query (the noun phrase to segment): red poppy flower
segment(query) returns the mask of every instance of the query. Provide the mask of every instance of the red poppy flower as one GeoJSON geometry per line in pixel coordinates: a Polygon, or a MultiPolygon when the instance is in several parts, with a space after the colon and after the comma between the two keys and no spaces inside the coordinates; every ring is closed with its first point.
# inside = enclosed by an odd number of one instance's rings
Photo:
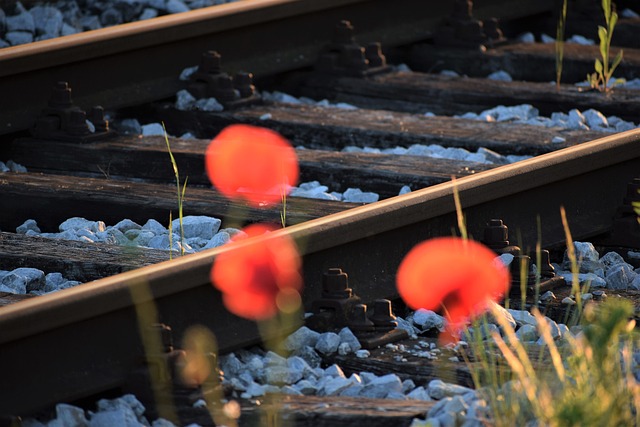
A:
{"type": "Polygon", "coordinates": [[[422,243],[413,248],[402,261],[397,274],[397,287],[400,295],[408,306],[414,309],[422,308],[434,311],[442,306],[447,320],[447,328],[441,339],[446,342],[451,342],[456,339],[461,328],[469,318],[478,315],[486,309],[490,300],[497,301],[508,291],[510,284],[510,276],[507,268],[494,260],[496,256],[490,249],[479,243],[454,237],[445,237],[430,240],[422,243]]]}
{"type": "MultiPolygon", "coordinates": [[[[289,237],[283,235],[250,243],[245,241],[239,246],[221,254],[216,258],[211,273],[211,280],[214,286],[222,292],[224,304],[229,311],[239,316],[254,320],[263,320],[273,316],[291,300],[299,300],[298,293],[302,285],[300,271],[301,261],[294,243],[289,237]]],[[[250,237],[260,236],[274,229],[260,224],[253,224],[242,230],[250,237]]]]}
{"type": "Polygon", "coordinates": [[[297,157],[293,148],[285,138],[271,130],[254,126],[238,124],[229,126],[224,129],[212,140],[207,149],[205,159],[207,174],[214,186],[225,196],[231,198],[244,198],[251,204],[255,206],[277,203],[290,187],[297,183],[299,171],[297,157]]]}

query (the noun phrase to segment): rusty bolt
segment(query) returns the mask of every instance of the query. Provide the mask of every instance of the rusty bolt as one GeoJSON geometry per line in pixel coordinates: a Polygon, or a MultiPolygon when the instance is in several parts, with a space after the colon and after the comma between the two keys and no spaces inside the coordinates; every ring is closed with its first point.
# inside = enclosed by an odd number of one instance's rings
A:
{"type": "Polygon", "coordinates": [[[369,63],[369,67],[380,67],[386,65],[386,57],[382,53],[381,43],[377,42],[373,42],[368,45],[365,50],[365,56],[369,63]]]}
{"type": "Polygon", "coordinates": [[[94,126],[96,132],[106,132],[109,130],[109,126],[108,121],[105,120],[104,115],[104,110],[102,106],[94,106],[90,111],[89,116],[89,120],[94,126]]]}
{"type": "Polygon", "coordinates": [[[498,40],[503,38],[503,34],[499,26],[497,18],[491,18],[483,21],[483,25],[484,31],[486,35],[489,39],[498,40]]]}
{"type": "Polygon", "coordinates": [[[74,110],[69,113],[69,116],[66,131],[71,135],[85,135],[90,133],[89,127],[86,122],[86,112],[79,110],[74,110]]]}
{"type": "Polygon", "coordinates": [[[357,304],[352,308],[351,318],[349,319],[348,326],[352,331],[357,332],[365,332],[372,331],[376,328],[374,322],[367,318],[367,309],[366,305],[362,304],[357,304]]]}
{"type": "Polygon", "coordinates": [[[253,96],[255,93],[255,87],[253,84],[253,74],[246,72],[240,72],[235,75],[234,82],[234,86],[239,91],[241,98],[247,98],[253,96]]]}
{"type": "Polygon", "coordinates": [[[221,55],[216,51],[207,51],[202,55],[200,65],[199,63],[198,72],[202,72],[212,74],[221,73],[221,55]]]}
{"type": "Polygon", "coordinates": [[[354,28],[349,20],[341,20],[337,25],[334,30],[333,41],[334,43],[345,44],[350,44],[355,42],[354,37],[354,28]]]}
{"type": "Polygon", "coordinates": [[[377,329],[394,329],[398,324],[396,317],[392,314],[391,301],[387,299],[379,299],[374,302],[374,314],[370,318],[372,322],[373,322],[377,329]]]}
{"type": "Polygon", "coordinates": [[[350,298],[352,295],[352,290],[348,286],[348,275],[339,268],[330,268],[323,275],[322,289],[323,297],[328,298],[350,298]]]}
{"type": "Polygon", "coordinates": [[[53,108],[62,108],[62,109],[70,107],[72,105],[71,96],[71,90],[69,86],[68,82],[62,81],[61,82],[57,82],[53,89],[51,97],[49,101],[49,106],[53,108]]]}
{"type": "Polygon", "coordinates": [[[555,271],[554,267],[550,264],[550,255],[548,250],[541,250],[541,263],[540,270],[542,278],[550,278],[555,276],[555,271]]]}

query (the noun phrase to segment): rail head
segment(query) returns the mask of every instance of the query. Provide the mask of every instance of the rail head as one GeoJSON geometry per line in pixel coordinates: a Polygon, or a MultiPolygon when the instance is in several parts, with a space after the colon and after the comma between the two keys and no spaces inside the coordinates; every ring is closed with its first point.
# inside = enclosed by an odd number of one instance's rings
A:
{"type": "MultiPolygon", "coordinates": [[[[632,130],[494,169],[385,200],[282,229],[259,238],[269,240],[285,233],[298,242],[304,262],[339,247],[378,238],[443,217],[454,218],[455,210],[453,195],[456,190],[460,194],[463,210],[473,214],[474,210],[497,200],[528,194],[539,188],[554,186],[565,188],[573,180],[596,171],[619,172],[620,176],[611,176],[611,185],[627,182],[640,172],[640,130],[632,130]]],[[[150,286],[153,298],[168,297],[209,283],[209,273],[216,256],[235,248],[227,246],[213,249],[99,280],[74,288],[17,303],[0,310],[0,344],[19,338],[28,334],[34,334],[126,307],[131,304],[130,286],[150,286]],[[39,323],[25,321],[38,312],[39,323]]],[[[566,204],[583,203],[585,198],[599,198],[613,192],[611,211],[623,200],[624,188],[609,188],[610,184],[604,181],[599,188],[575,188],[574,194],[566,193],[566,204]]],[[[549,212],[559,215],[558,206],[563,203],[562,194],[558,200],[550,200],[548,208],[541,200],[531,201],[531,213],[533,217],[543,210],[548,220],[549,212]]],[[[478,231],[478,225],[489,220],[472,215],[469,219],[474,222],[472,230],[478,231]]],[[[412,246],[409,242],[396,247],[400,257],[412,246]]],[[[394,276],[394,271],[385,271],[387,275],[394,276]]],[[[252,242],[240,242],[239,247],[252,242]]],[[[382,254],[371,253],[372,258],[382,254]]]]}

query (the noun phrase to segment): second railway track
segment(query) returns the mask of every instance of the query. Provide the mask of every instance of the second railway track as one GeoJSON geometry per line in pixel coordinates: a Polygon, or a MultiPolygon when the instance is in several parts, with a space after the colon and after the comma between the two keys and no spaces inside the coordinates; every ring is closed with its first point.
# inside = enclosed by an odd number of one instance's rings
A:
{"type": "MultiPolygon", "coordinates": [[[[356,293],[365,301],[395,297],[395,272],[404,255],[421,240],[453,233],[456,221],[453,191],[459,192],[470,233],[478,238],[491,218],[502,218],[527,247],[535,247],[542,222],[542,247],[559,246],[565,239],[559,212],[562,205],[567,211],[574,240],[609,234],[630,182],[640,175],[640,130],[611,134],[590,130],[571,130],[505,122],[487,123],[450,117],[427,117],[417,113],[460,114],[496,105],[529,103],[546,113],[597,104],[601,111],[639,122],[640,98],[633,90],[616,89],[608,99],[601,94],[581,94],[569,84],[556,93],[537,84],[434,77],[427,74],[391,73],[361,78],[309,74],[308,70],[278,76],[274,81],[303,95],[321,95],[375,109],[348,110],[266,102],[220,113],[179,111],[163,100],[185,86],[176,76],[201,53],[212,48],[224,50],[224,62],[231,70],[246,69],[269,75],[311,65],[331,35],[296,29],[309,19],[319,27],[331,29],[342,18],[358,18],[371,25],[357,37],[379,40],[398,47],[428,37],[445,14],[420,18],[417,2],[407,1],[406,10],[385,22],[386,12],[377,2],[350,2],[320,7],[304,1],[263,1],[256,10],[245,4],[162,20],[154,35],[201,18],[183,38],[192,45],[187,51],[180,40],[150,48],[157,55],[176,59],[172,66],[158,68],[154,75],[122,85],[119,70],[94,89],[85,81],[73,86],[75,98],[81,106],[104,103],[112,109],[131,105],[122,95],[126,91],[143,92],[138,101],[161,101],[138,110],[148,118],[162,119],[171,133],[194,132],[201,140],[169,140],[181,174],[189,175],[184,214],[217,216],[234,225],[241,217],[257,221],[277,221],[281,207],[260,211],[245,205],[232,206],[209,187],[204,170],[204,152],[209,139],[227,124],[246,123],[273,128],[304,149],[298,149],[302,181],[317,180],[343,192],[351,185],[378,192],[383,200],[367,205],[293,198],[287,201],[289,226],[273,235],[288,234],[299,244],[303,258],[305,306],[320,297],[322,273],[331,267],[346,270],[356,293]],[[349,144],[387,148],[433,143],[472,150],[484,147],[499,153],[538,156],[518,163],[503,165],[408,156],[335,152],[349,144]],[[277,23],[279,41],[284,31],[304,35],[304,40],[291,41],[289,49],[270,49],[268,36],[245,51],[237,47],[238,40],[257,40],[277,23]],[[223,24],[214,46],[203,28],[219,19],[223,24]],[[408,185],[415,191],[394,198],[401,186],[408,185]]],[[[154,303],[159,321],[171,326],[178,343],[187,327],[202,323],[216,335],[223,353],[258,341],[257,325],[227,313],[218,292],[211,286],[209,272],[217,256],[233,248],[222,247],[168,261],[168,252],[76,242],[53,241],[0,232],[0,268],[35,267],[46,271],[65,270],[87,284],[0,308],[0,366],[25,366],[4,371],[0,393],[0,414],[23,416],[58,402],[72,400],[122,386],[145,352],[137,328],[134,298],[140,289],[151,292],[136,304],[154,303]]],[[[3,137],[2,155],[26,166],[29,173],[0,175],[1,230],[11,231],[28,219],[36,219],[44,231],[52,231],[69,216],[81,216],[113,223],[128,218],[142,223],[150,217],[165,223],[176,204],[173,177],[164,138],[128,136],[81,143],[20,135],[3,137]]],[[[56,66],[41,71],[26,60],[45,45],[0,53],[16,79],[26,82],[42,73],[54,75],[56,80],[73,80],[108,60],[94,53],[96,46],[105,46],[112,36],[106,32],[75,37],[65,49],[47,54],[56,66]],[[94,52],[79,60],[69,60],[73,52],[94,52]]],[[[4,99],[2,133],[25,129],[48,101],[51,77],[28,89],[19,109],[15,95],[4,99]]],[[[122,41],[109,44],[108,54],[126,56],[150,43],[142,25],[122,28],[132,41],[126,48],[122,41]]],[[[528,5],[523,11],[503,15],[507,19],[548,10],[548,5],[528,5]]],[[[478,2],[477,14],[483,16],[498,9],[501,2],[478,2]]],[[[639,76],[633,48],[628,48],[627,76],[639,76]]]]}

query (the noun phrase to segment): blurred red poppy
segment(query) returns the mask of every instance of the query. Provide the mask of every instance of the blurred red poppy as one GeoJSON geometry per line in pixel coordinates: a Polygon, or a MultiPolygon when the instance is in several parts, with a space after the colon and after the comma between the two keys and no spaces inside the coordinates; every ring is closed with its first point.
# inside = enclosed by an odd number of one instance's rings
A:
{"type": "Polygon", "coordinates": [[[214,186],[225,196],[231,198],[244,198],[254,206],[277,203],[289,190],[289,186],[293,186],[297,183],[299,171],[297,157],[293,148],[288,141],[276,132],[268,129],[247,125],[238,124],[229,126],[224,129],[212,140],[207,149],[205,159],[207,174],[214,186]]]}
{"type": "MultiPolygon", "coordinates": [[[[254,320],[263,320],[274,316],[287,302],[300,300],[298,291],[303,287],[300,272],[301,261],[295,245],[289,237],[284,235],[251,243],[247,242],[236,248],[217,256],[211,272],[211,280],[214,286],[222,292],[224,304],[229,311],[239,316],[254,320]]],[[[250,237],[261,236],[275,228],[260,224],[253,224],[242,230],[250,237]]]]}
{"type": "Polygon", "coordinates": [[[447,320],[447,327],[440,339],[445,342],[452,342],[456,340],[460,330],[469,318],[476,316],[485,310],[489,301],[498,301],[509,290],[510,278],[508,270],[497,260],[494,252],[480,243],[453,237],[444,237],[426,241],[413,248],[402,261],[397,274],[397,287],[400,295],[407,305],[414,309],[422,308],[435,311],[442,306],[447,320]]]}

